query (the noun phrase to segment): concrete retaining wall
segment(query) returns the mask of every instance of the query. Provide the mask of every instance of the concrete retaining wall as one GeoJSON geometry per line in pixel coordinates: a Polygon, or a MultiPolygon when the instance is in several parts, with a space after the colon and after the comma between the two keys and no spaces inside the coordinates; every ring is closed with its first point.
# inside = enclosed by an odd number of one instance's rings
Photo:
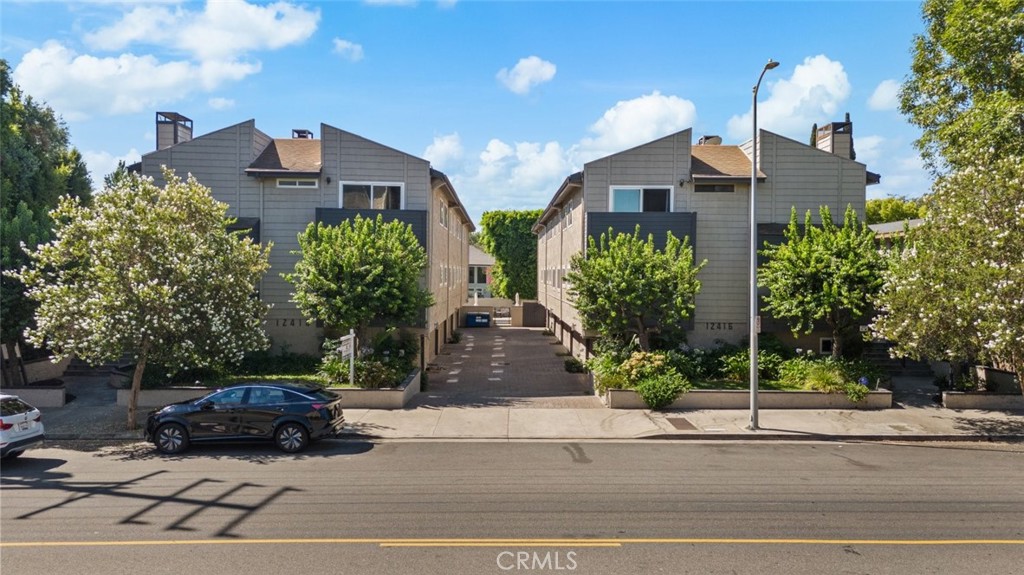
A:
{"type": "MultiPolygon", "coordinates": [[[[892,393],[887,390],[871,391],[866,398],[860,402],[855,403],[849,400],[845,394],[829,394],[812,391],[758,391],[758,408],[775,409],[884,409],[892,407],[892,393]]],[[[693,390],[686,393],[670,405],[667,409],[747,409],[750,405],[750,391],[718,390],[693,390]]],[[[632,390],[609,389],[602,398],[607,407],[617,409],[647,409],[646,405],[637,393],[632,390]]]]}
{"type": "MultiPolygon", "coordinates": [[[[401,409],[414,396],[421,391],[421,371],[415,370],[399,388],[374,390],[342,388],[329,388],[330,390],[342,394],[342,408],[401,409]]],[[[199,398],[213,390],[209,388],[197,387],[176,387],[174,388],[140,390],[138,403],[138,407],[143,408],[161,407],[167,404],[199,398]]],[[[117,389],[117,405],[127,406],[131,391],[124,389],[117,389]]]]}
{"type": "Polygon", "coordinates": [[[1024,397],[1020,394],[1007,394],[987,392],[942,392],[943,405],[947,408],[952,409],[1004,410],[1024,410],[1024,397]]]}
{"type": "Polygon", "coordinates": [[[34,386],[7,388],[0,390],[0,393],[18,396],[27,403],[37,408],[63,407],[66,402],[65,386],[34,386]]]}
{"type": "Polygon", "coordinates": [[[401,409],[421,390],[421,370],[415,370],[399,388],[389,389],[328,388],[333,391],[342,395],[342,408],[385,409],[401,409]]]}
{"type": "Polygon", "coordinates": [[[26,362],[24,364],[26,375],[29,382],[44,381],[50,379],[56,379],[62,377],[67,368],[70,364],[72,358],[68,357],[61,361],[54,363],[50,358],[26,362]]]}

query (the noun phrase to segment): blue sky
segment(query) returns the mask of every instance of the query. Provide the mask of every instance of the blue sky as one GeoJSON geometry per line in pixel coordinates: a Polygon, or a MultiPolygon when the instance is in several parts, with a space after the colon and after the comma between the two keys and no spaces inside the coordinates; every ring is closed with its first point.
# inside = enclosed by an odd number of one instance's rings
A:
{"type": "Polygon", "coordinates": [[[121,158],[131,162],[155,148],[154,111],[176,111],[193,119],[197,136],[254,117],[258,128],[274,137],[290,137],[292,127],[318,130],[321,121],[423,158],[448,175],[475,221],[485,210],[543,208],[565,177],[589,161],[691,126],[695,135],[718,134],[730,145],[750,138],[751,88],[769,57],[782,64],[766,74],[759,96],[759,126],[805,143],[812,126],[852,116],[858,160],[882,176],[882,184],[868,188],[868,197],[921,196],[931,185],[912,143],[919,133],[896,110],[896,91],[910,70],[912,37],[922,29],[918,2],[652,2],[318,1],[125,2],[102,0],[69,3],[5,0],[0,10],[0,51],[25,92],[47,103],[66,120],[74,146],[82,151],[98,186],[121,158]]]}

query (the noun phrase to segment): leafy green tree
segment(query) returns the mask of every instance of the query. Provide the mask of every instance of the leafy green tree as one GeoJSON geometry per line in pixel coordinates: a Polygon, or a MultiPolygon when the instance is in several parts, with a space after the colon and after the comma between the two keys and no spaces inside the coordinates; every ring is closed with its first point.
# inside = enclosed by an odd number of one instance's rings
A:
{"type": "Polygon", "coordinates": [[[925,209],[923,202],[919,200],[910,199],[903,197],[887,197],[887,198],[867,200],[865,208],[865,219],[868,224],[874,224],[905,221],[924,217],[925,209]]]}
{"type": "Polygon", "coordinates": [[[523,299],[535,299],[537,295],[537,238],[532,232],[532,227],[542,214],[543,210],[507,210],[484,212],[481,221],[481,244],[484,250],[495,258],[495,264],[492,268],[492,278],[491,291],[497,297],[514,298],[517,293],[523,299]]]}
{"type": "Polygon", "coordinates": [[[116,186],[123,180],[129,177],[129,173],[126,162],[123,160],[119,160],[117,165],[114,171],[104,176],[104,187],[107,188],[116,186]]]}
{"type": "Polygon", "coordinates": [[[925,0],[922,9],[925,31],[914,38],[912,72],[902,87],[899,106],[911,123],[922,129],[922,136],[916,143],[928,167],[937,174],[949,169],[972,165],[980,152],[993,148],[1002,156],[1024,157],[1024,3],[1020,0],[925,0]]]}
{"type": "Polygon", "coordinates": [[[186,182],[165,169],[165,188],[156,187],[152,179],[133,175],[97,196],[92,206],[85,206],[78,198],[63,197],[52,214],[57,227],[54,239],[29,252],[30,264],[11,274],[25,284],[28,296],[38,305],[35,316],[37,327],[25,333],[34,345],[47,345],[60,358],[74,355],[92,363],[116,360],[129,352],[136,358],[128,418],[129,429],[134,427],[138,393],[146,365],[152,362],[174,370],[199,367],[216,367],[239,361],[247,351],[265,349],[269,343],[262,327],[268,306],[259,301],[256,290],[268,264],[270,246],[262,247],[238,232],[228,232],[227,205],[214,200],[209,190],[190,177],[186,182]]]}
{"type": "Polygon", "coordinates": [[[420,320],[424,309],[434,304],[432,293],[420,286],[422,275],[428,264],[428,256],[409,226],[399,221],[385,221],[379,213],[375,220],[358,216],[335,227],[313,222],[298,237],[300,251],[292,252],[301,256],[293,273],[281,275],[295,286],[294,300],[302,312],[310,321],[320,320],[330,327],[355,329],[361,340],[372,320],[390,327],[420,320]]]}
{"type": "Polygon", "coordinates": [[[831,329],[833,340],[832,357],[842,357],[844,339],[869,308],[873,297],[881,287],[883,262],[876,245],[874,233],[864,223],[860,223],[852,207],[847,207],[842,228],[836,225],[827,206],[822,206],[819,211],[822,225],[812,225],[811,212],[807,211],[802,229],[797,223],[796,209],[792,210],[790,223],[785,232],[785,241],[777,245],[767,245],[761,252],[768,260],[759,268],[758,285],[769,288],[770,292],[764,299],[766,311],[778,318],[787,319],[794,334],[803,331],[810,334],[816,321],[824,321],[831,329]]]}
{"type": "Polygon", "coordinates": [[[922,7],[925,31],[915,38],[913,68],[901,91],[901,110],[923,133],[917,144],[935,178],[923,225],[909,232],[905,248],[894,252],[885,287],[875,303],[880,313],[873,326],[874,335],[893,340],[895,355],[946,360],[955,365],[979,360],[1008,365],[1019,374],[1024,373],[1024,277],[1023,223],[1024,219],[1024,3],[1020,0],[927,0],[922,7]]]}
{"type": "Polygon", "coordinates": [[[893,353],[904,358],[947,360],[954,368],[981,360],[1008,366],[1019,374],[1024,372],[1024,161],[1010,158],[980,162],[978,167],[961,169],[938,180],[929,202],[931,206],[922,225],[909,231],[906,241],[892,250],[884,287],[875,302],[879,312],[872,326],[873,334],[894,342],[893,353]]]}
{"type": "MultiPolygon", "coordinates": [[[[0,181],[0,267],[5,270],[17,269],[27,263],[27,256],[21,248],[22,243],[31,248],[48,240],[53,233],[49,212],[56,207],[60,195],[70,195],[88,203],[91,195],[91,182],[85,165],[78,151],[69,146],[69,134],[63,123],[49,107],[37,103],[12,83],[7,62],[0,59],[0,181]]],[[[5,275],[0,280],[0,341],[11,342],[19,340],[24,330],[31,322],[34,306],[24,295],[24,287],[16,278],[5,275]]]]}
{"type": "Polygon", "coordinates": [[[678,239],[669,232],[664,250],[656,250],[652,234],[645,240],[640,238],[639,225],[633,234],[602,234],[598,243],[590,236],[588,251],[574,254],[565,280],[571,284],[568,290],[585,328],[597,330],[602,337],[620,341],[635,337],[642,351],[651,350],[651,338],[655,333],[668,340],[685,337],[686,320],[693,314],[695,298],[701,285],[696,276],[706,263],[695,264],[689,238],[678,239]]]}

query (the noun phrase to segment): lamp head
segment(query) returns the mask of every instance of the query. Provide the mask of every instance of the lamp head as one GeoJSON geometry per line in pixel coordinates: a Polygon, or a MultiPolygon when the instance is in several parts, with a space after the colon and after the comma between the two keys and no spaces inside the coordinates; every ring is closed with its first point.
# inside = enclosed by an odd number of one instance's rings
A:
{"type": "Polygon", "coordinates": [[[771,59],[769,59],[769,60],[765,65],[764,69],[766,70],[770,70],[775,68],[779,66],[780,63],[771,59]]]}

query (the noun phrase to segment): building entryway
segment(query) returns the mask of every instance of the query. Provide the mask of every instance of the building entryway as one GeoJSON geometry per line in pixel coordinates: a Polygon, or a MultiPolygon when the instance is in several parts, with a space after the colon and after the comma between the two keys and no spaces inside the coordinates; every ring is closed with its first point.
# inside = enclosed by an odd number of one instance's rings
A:
{"type": "Polygon", "coordinates": [[[588,375],[569,373],[564,370],[565,350],[553,336],[545,335],[543,328],[486,327],[460,329],[461,341],[446,345],[427,370],[427,389],[415,397],[408,407],[491,406],[518,406],[536,408],[600,408],[604,406],[592,392],[588,375]]]}

